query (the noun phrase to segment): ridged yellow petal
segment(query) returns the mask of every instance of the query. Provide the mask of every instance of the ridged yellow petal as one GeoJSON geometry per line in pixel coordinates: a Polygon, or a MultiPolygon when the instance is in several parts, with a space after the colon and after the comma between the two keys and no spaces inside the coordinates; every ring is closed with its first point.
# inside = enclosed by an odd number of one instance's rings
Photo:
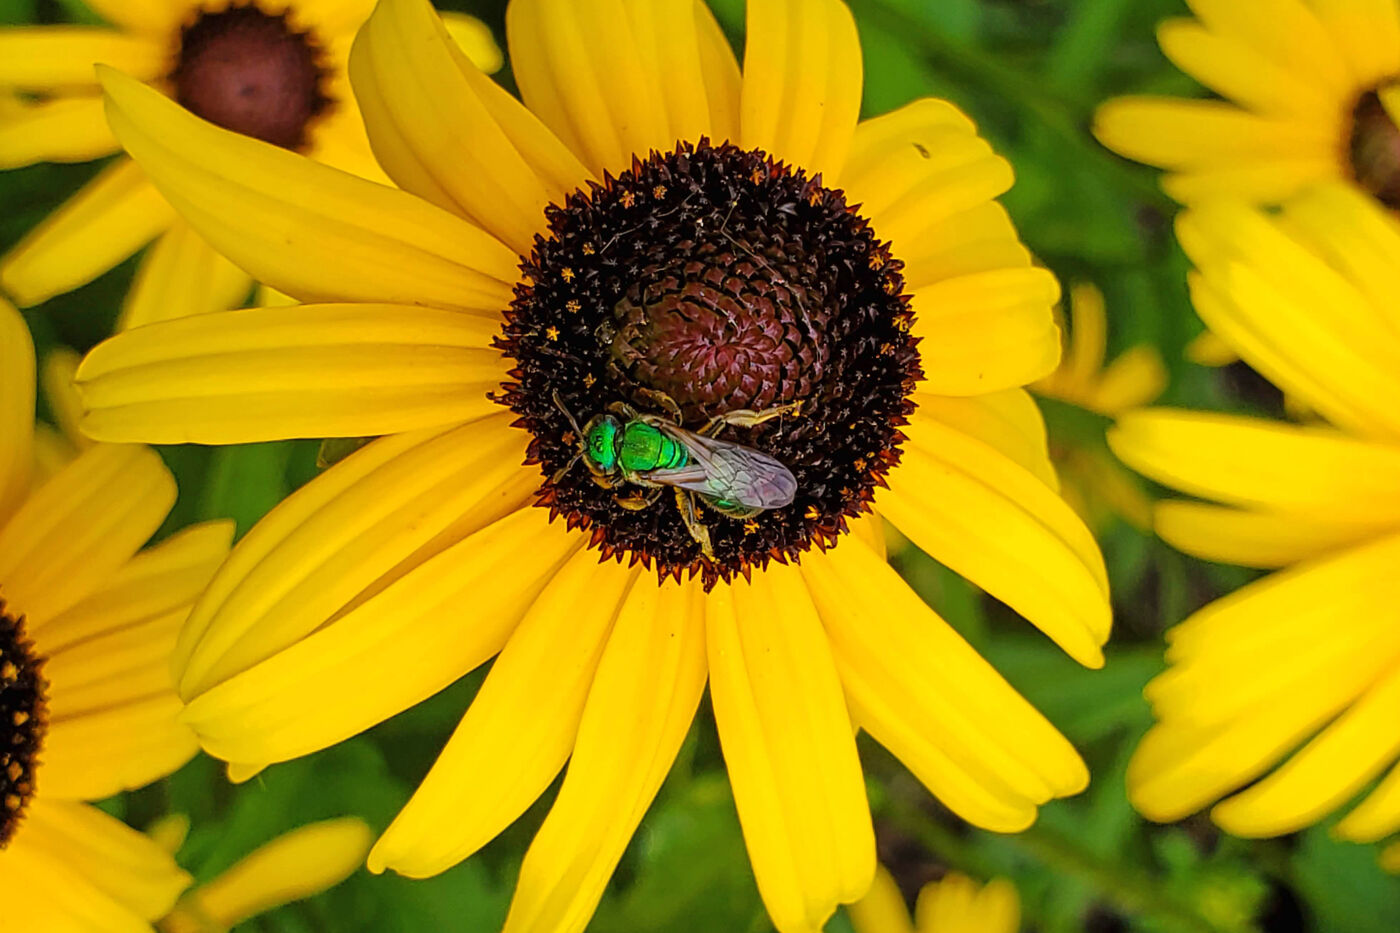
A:
{"type": "Polygon", "coordinates": [[[75,26],[20,26],[0,28],[0,87],[48,94],[77,90],[94,91],[98,85],[92,67],[97,64],[106,64],[145,82],[160,77],[169,67],[168,50],[160,43],[101,27],[75,26]]]}
{"type": "Polygon", "coordinates": [[[1059,287],[1052,273],[1038,268],[1006,268],[949,279],[915,290],[912,303],[916,316],[912,332],[921,339],[920,350],[924,379],[919,388],[935,394],[964,396],[979,395],[1025,385],[1054,371],[1062,348],[1052,309],[1059,296],[1059,287]]]}
{"type": "Polygon", "coordinates": [[[527,851],[503,933],[582,933],[616,865],[666,775],[694,717],[706,679],[705,630],[698,583],[679,585],[638,585],[632,589],[609,638],[584,708],[573,755],[556,801],[527,851]]]}
{"type": "Polygon", "coordinates": [[[711,591],[706,608],[712,700],[718,732],[750,860],[768,913],[780,933],[810,933],[821,930],[839,903],[856,901],[869,889],[875,866],[874,839],[853,732],[830,647],[803,577],[796,568],[772,565],[754,582],[711,591]]]}
{"type": "Polygon", "coordinates": [[[342,611],[439,552],[521,506],[540,481],[537,473],[522,467],[526,434],[508,426],[512,416],[503,413],[443,432],[429,431],[381,438],[345,458],[282,502],[241,540],[192,611],[174,658],[181,693],[188,700],[300,641],[342,611]]]}
{"type": "Polygon", "coordinates": [[[119,158],[22,239],[10,252],[0,259],[0,284],[21,306],[29,306],[90,281],[115,266],[169,227],[175,217],[175,212],[131,159],[119,158]]]}
{"type": "Polygon", "coordinates": [[[1329,520],[1321,514],[1304,515],[1240,509],[1186,501],[1166,501],[1156,507],[1154,530],[1164,540],[1179,550],[1207,560],[1247,567],[1266,568],[1282,567],[1359,542],[1394,527],[1391,521],[1349,523],[1329,520]]]}
{"type": "Polygon", "coordinates": [[[1096,543],[1082,521],[1059,496],[1038,477],[987,443],[916,413],[907,428],[901,463],[889,476],[890,488],[876,494],[877,509],[926,552],[1012,607],[1045,632],[1075,659],[1093,668],[1102,665],[1100,646],[1107,639],[1110,623],[1106,575],[1096,543]]]}
{"type": "Polygon", "coordinates": [[[1234,0],[1188,0],[1188,4],[1199,19],[1212,31],[1247,44],[1273,61],[1289,65],[1297,72],[1306,74],[1310,82],[1323,86],[1335,94],[1346,93],[1352,81],[1346,62],[1307,0],[1257,0],[1247,5],[1234,0]]]}
{"type": "Polygon", "coordinates": [[[1400,521],[1400,447],[1359,440],[1330,428],[1291,425],[1240,416],[1166,409],[1133,411],[1121,416],[1108,438],[1113,451],[1129,466],[1157,481],[1190,494],[1228,504],[1316,517],[1324,522],[1369,523],[1400,521]]]}
{"type": "MultiPolygon", "coordinates": [[[[121,791],[142,786],[176,771],[197,754],[198,742],[188,727],[180,723],[181,702],[169,689],[169,668],[162,664],[166,692],[52,723],[45,737],[42,772],[43,792],[92,799],[103,799],[121,791]]],[[[150,669],[151,680],[157,675],[150,669]]]]}
{"type": "Polygon", "coordinates": [[[184,317],[120,334],[91,351],[78,371],[77,384],[87,412],[81,427],[88,436],[102,440],[139,440],[155,443],[240,443],[302,437],[350,437],[373,436],[465,422],[500,410],[487,396],[504,379],[507,362],[490,344],[500,329],[498,320],[444,309],[364,303],[252,309],[184,317]]]}
{"type": "Polygon", "coordinates": [[[850,703],[860,725],[895,754],[952,810],[976,825],[999,831],[1019,831],[1034,821],[1038,804],[1082,791],[1088,780],[1087,770],[1072,746],[945,622],[926,606],[886,563],[857,541],[850,541],[820,557],[803,561],[803,572],[812,588],[850,703]]]}
{"type": "MultiPolygon", "coordinates": [[[[349,817],[307,824],[275,838],[194,891],[175,910],[187,916],[193,930],[208,929],[199,925],[203,921],[224,930],[283,904],[317,894],[341,882],[360,866],[373,836],[365,821],[349,817]]],[[[185,930],[178,919],[165,921],[163,928],[173,933],[185,930]]]]}
{"type": "Polygon", "coordinates": [[[544,208],[587,181],[588,172],[542,122],[468,61],[449,36],[437,14],[425,0],[390,0],[379,5],[359,35],[350,59],[351,74],[373,148],[391,176],[404,189],[473,221],[522,254],[530,251],[533,237],[545,225],[544,208]]]}
{"type": "Polygon", "coordinates": [[[994,879],[984,886],[959,873],[952,872],[939,881],[925,885],[920,891],[916,902],[915,921],[920,933],[1015,933],[1020,927],[1020,903],[1015,887],[1005,879],[994,879]]]}
{"type": "MultiPolygon", "coordinates": [[[[622,569],[610,562],[600,563],[596,551],[581,548],[550,580],[512,634],[459,725],[429,773],[372,851],[369,864],[373,872],[387,868],[415,878],[435,875],[475,852],[523,813],[550,785],[571,754],[587,696],[614,621],[639,571],[622,569]]],[[[567,537],[561,529],[550,529],[548,533],[567,537]]],[[[650,578],[637,584],[652,587],[650,578]]]]}
{"type": "Polygon", "coordinates": [[[1044,420],[1035,402],[1025,390],[1010,389],[1004,391],[969,397],[949,397],[920,392],[914,394],[920,417],[926,417],[986,443],[1037,476],[1052,489],[1058,489],[1059,482],[1049,456],[1047,432],[1044,420]]]}
{"type": "Polygon", "coordinates": [[[94,97],[66,98],[26,105],[17,113],[0,119],[0,168],[7,169],[29,165],[39,161],[80,162],[108,155],[118,150],[119,146],[106,124],[101,99],[94,97]]]}
{"type": "Polygon", "coordinates": [[[1335,826],[1335,833],[1342,838],[1359,842],[1374,842],[1400,829],[1400,765],[1396,765],[1367,797],[1335,826]]]}
{"type": "Polygon", "coordinates": [[[31,496],[0,530],[0,576],[8,604],[29,616],[36,629],[58,613],[74,605],[126,562],[160,525],[175,501],[176,488],[172,475],[153,451],[139,446],[98,445],[86,451],[31,496]]]}
{"type": "Polygon", "coordinates": [[[13,513],[28,492],[34,461],[33,443],[35,408],[36,363],[34,347],[26,323],[13,306],[0,297],[0,528],[13,513]]]}
{"type": "Polygon", "coordinates": [[[184,718],[209,753],[232,762],[265,763],[287,760],[333,745],[423,701],[499,652],[554,570],[580,541],[548,525],[545,511],[524,506],[415,567],[392,584],[309,635],[190,699],[184,718]],[[286,715],[288,708],[304,711],[293,718],[286,715]]]}
{"type": "Polygon", "coordinates": [[[868,893],[858,901],[847,907],[847,914],[856,933],[916,933],[904,900],[903,895],[894,879],[883,865],[877,865],[875,879],[868,893]]]}
{"type": "Polygon", "coordinates": [[[211,248],[184,221],[176,221],[146,252],[124,301],[117,326],[119,331],[173,318],[224,310],[237,306],[248,297],[253,284],[251,277],[211,248]]]}
{"type": "Polygon", "coordinates": [[[1357,83],[1363,87],[1378,83],[1400,71],[1400,8],[1388,0],[1314,0],[1311,6],[1338,49],[1342,59],[1350,68],[1357,83]]]}
{"type": "Polygon", "coordinates": [[[1308,81],[1306,74],[1286,62],[1274,60],[1240,40],[1211,31],[1195,21],[1183,18],[1165,21],[1158,27],[1157,38],[1164,54],[1179,68],[1222,96],[1250,110],[1267,115],[1287,116],[1300,115],[1331,121],[1336,102],[1323,87],[1308,81]]]}
{"type": "Polygon", "coordinates": [[[333,169],[291,152],[212,125],[187,112],[155,90],[109,69],[102,70],[109,122],[124,146],[145,168],[154,183],[210,245],[257,278],[304,301],[379,301],[498,311],[508,305],[518,259],[514,252],[480,229],[409,194],[333,169]]]}
{"type": "Polygon", "coordinates": [[[747,22],[741,105],[741,145],[760,148],[812,175],[820,172],[828,185],[835,186],[845,164],[858,118],[863,82],[862,57],[855,24],[849,9],[838,0],[753,0],[747,4],[747,22]]]}

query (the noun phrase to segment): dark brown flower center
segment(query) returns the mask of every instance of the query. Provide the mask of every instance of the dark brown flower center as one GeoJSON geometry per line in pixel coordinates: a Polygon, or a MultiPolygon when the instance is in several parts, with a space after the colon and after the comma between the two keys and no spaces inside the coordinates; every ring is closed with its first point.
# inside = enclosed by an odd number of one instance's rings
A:
{"type": "Polygon", "coordinates": [[[0,849],[4,848],[13,835],[35,790],[35,775],[47,723],[45,696],[47,683],[42,674],[42,661],[25,634],[23,617],[11,614],[0,599],[0,849]]]}
{"type": "Polygon", "coordinates": [[[1351,133],[1348,143],[1348,150],[1352,172],[1357,183],[1388,207],[1400,209],[1400,128],[1382,100],[1381,92],[1394,85],[1383,85],[1361,95],[1353,109],[1351,133]]]}
{"type": "Polygon", "coordinates": [[[500,398],[533,436],[528,456],[544,473],[539,503],[575,527],[591,528],[591,542],[607,555],[655,565],[662,576],[701,573],[708,585],[837,541],[850,518],[868,510],[873,491],[897,459],[912,388],[920,373],[900,264],[841,193],[759,152],[703,142],[651,157],[547,210],[548,234],[537,237],[497,346],[517,363],[500,398]],[[694,496],[695,514],[713,548],[708,556],[670,483],[651,490],[647,475],[598,477],[577,460],[581,448],[575,427],[612,410],[623,423],[643,417],[698,433],[712,419],[745,410],[774,415],[758,424],[726,423],[714,437],[757,450],[790,471],[798,489],[790,504],[736,516],[720,494],[694,496]]]}
{"type": "Polygon", "coordinates": [[[262,12],[256,5],[237,5],[219,12],[202,12],[181,33],[176,66],[171,75],[177,101],[196,114],[220,126],[292,150],[306,145],[308,124],[332,104],[322,88],[326,70],[319,64],[320,50],[309,33],[292,31],[287,21],[287,12],[274,15],[262,12]]]}

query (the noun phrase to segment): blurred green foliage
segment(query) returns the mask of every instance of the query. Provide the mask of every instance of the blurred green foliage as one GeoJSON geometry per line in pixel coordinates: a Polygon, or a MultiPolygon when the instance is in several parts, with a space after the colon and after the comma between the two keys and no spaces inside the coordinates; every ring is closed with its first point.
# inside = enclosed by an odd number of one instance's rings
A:
{"type": "MultiPolygon", "coordinates": [[[[1018,618],[918,552],[904,551],[895,563],[916,588],[1081,749],[1095,777],[1086,794],[1045,807],[1035,828],[1011,837],[972,830],[950,816],[882,749],[861,739],[883,858],[909,893],[947,868],[1015,879],[1028,928],[1048,933],[1131,930],[1147,933],[1256,933],[1294,930],[1321,933],[1393,933],[1400,928],[1400,882],[1378,871],[1374,848],[1339,844],[1321,827],[1281,840],[1246,841],[1221,836],[1203,816],[1170,827],[1147,824],[1127,804],[1123,775],[1131,749],[1151,719],[1140,689],[1161,667],[1161,632],[1193,610],[1250,578],[1244,571],[1194,561],[1122,523],[1101,534],[1115,595],[1116,630],[1105,669],[1085,672],[1018,618]]],[[[968,112],[1017,171],[1017,186],[1004,199],[1029,247],[1066,282],[1090,280],[1106,293],[1110,319],[1110,355],[1138,343],[1154,344],[1172,372],[1165,403],[1243,412],[1275,408],[1270,396],[1239,390],[1250,375],[1190,366],[1181,351],[1201,328],[1185,295],[1186,262],[1171,236],[1172,203],[1158,190],[1154,173],[1101,150],[1087,130],[1095,104],[1115,94],[1146,91],[1192,93],[1192,83],[1164,61],[1154,42],[1154,23],[1187,12],[1182,0],[849,0],[861,30],[865,61],[864,112],[874,116],[925,94],[947,97],[968,112]]],[[[406,800],[481,682],[479,672],[366,734],[309,758],[273,767],[242,786],[227,785],[217,764],[202,757],[169,779],[105,805],[142,827],[168,811],[189,814],[194,825],[181,857],[200,880],[209,879],[259,844],[298,824],[344,813],[360,814],[381,830],[406,800]]],[[[752,879],[708,710],[703,710],[679,760],[633,843],[592,925],[592,933],[761,933],[770,929],[752,879]]],[[[253,920],[245,929],[267,933],[491,931],[502,921],[523,851],[547,809],[553,790],[484,852],[435,879],[417,881],[362,872],[331,892],[253,920]]],[[[233,517],[240,532],[315,473],[317,445],[309,440],[220,449],[181,447],[162,450],[180,483],[180,500],[162,534],[203,518],[233,517]]],[[[134,265],[128,262],[92,284],[25,313],[41,354],[60,344],[86,350],[109,333],[134,265]]],[[[6,249],[98,169],[90,165],[39,165],[0,174],[0,249],[6,249]]],[[[0,0],[0,23],[91,21],[78,0],[0,0]]],[[[1049,402],[1044,407],[1056,442],[1101,446],[1105,420],[1049,402]]],[[[455,0],[438,5],[476,13],[503,39],[504,0],[455,0]]],[[[711,0],[727,31],[742,50],[743,0],[711,0]]],[[[849,933],[849,922],[839,913],[828,930],[849,933]]]]}

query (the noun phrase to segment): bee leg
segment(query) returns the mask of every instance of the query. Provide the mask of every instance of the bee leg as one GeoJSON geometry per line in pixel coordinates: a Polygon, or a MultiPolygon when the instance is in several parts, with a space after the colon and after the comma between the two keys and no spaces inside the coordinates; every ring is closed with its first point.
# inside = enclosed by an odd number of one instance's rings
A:
{"type": "Polygon", "coordinates": [[[642,510],[654,504],[660,497],[665,487],[657,485],[629,496],[615,496],[615,500],[622,508],[630,510],[642,510]]]}
{"type": "Polygon", "coordinates": [[[693,495],[688,491],[676,487],[675,492],[678,508],[690,534],[700,546],[703,556],[711,562],[715,559],[707,526],[701,522],[696,513],[693,495]]]}
{"type": "Polygon", "coordinates": [[[663,391],[645,388],[638,389],[638,394],[665,411],[669,418],[677,425],[681,424],[683,416],[680,407],[671,396],[663,391]]]}
{"type": "Polygon", "coordinates": [[[697,432],[703,436],[714,436],[725,424],[748,428],[754,427],[767,421],[788,414],[800,416],[802,399],[793,402],[771,407],[760,411],[754,411],[750,409],[738,409],[713,418],[697,432]]]}
{"type": "Polygon", "coordinates": [[[582,455],[582,451],[577,451],[565,466],[555,472],[551,478],[551,483],[557,485],[573,466],[578,462],[582,455]]]}
{"type": "Polygon", "coordinates": [[[611,403],[607,406],[607,410],[615,414],[619,415],[624,419],[629,421],[636,420],[642,420],[643,416],[633,408],[625,402],[620,401],[616,401],[611,403]]]}

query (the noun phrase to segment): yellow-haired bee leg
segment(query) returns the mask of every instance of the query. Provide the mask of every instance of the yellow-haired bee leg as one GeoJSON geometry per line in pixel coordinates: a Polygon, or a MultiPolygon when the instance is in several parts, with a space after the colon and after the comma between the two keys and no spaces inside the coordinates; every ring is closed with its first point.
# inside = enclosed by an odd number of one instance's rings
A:
{"type": "Polygon", "coordinates": [[[700,546],[703,556],[707,559],[713,561],[714,555],[707,526],[697,516],[692,493],[676,487],[675,492],[678,508],[689,532],[700,546]]]}
{"type": "Polygon", "coordinates": [[[762,411],[756,411],[749,409],[738,409],[712,418],[697,433],[703,436],[713,436],[725,425],[750,428],[787,414],[800,416],[802,401],[797,400],[793,402],[771,407],[762,411]]]}

